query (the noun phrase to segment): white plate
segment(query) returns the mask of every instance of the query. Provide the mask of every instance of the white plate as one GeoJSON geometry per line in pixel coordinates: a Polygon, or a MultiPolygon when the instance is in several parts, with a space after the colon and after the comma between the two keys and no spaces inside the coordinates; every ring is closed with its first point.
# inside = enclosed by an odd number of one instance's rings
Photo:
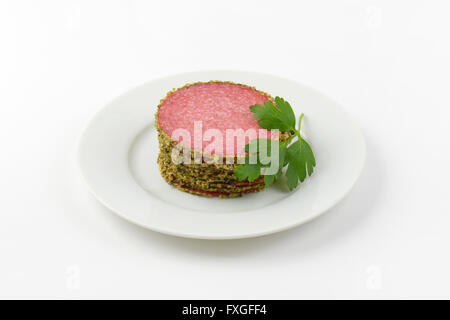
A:
{"type": "Polygon", "coordinates": [[[293,81],[265,74],[235,71],[207,71],[180,74],[148,82],[122,95],[103,108],[89,123],[81,138],[79,148],[79,162],[82,173],[91,191],[98,200],[118,215],[136,224],[155,231],[183,237],[207,239],[230,239],[260,236],[288,229],[313,219],[332,207],[348,193],[358,178],[362,170],[366,153],[364,140],[357,126],[337,104],[321,94],[293,81]],[[293,192],[287,192],[282,181],[262,192],[231,199],[205,198],[182,192],[168,185],[161,177],[156,162],[158,150],[157,134],[154,125],[154,115],[160,100],[170,90],[192,82],[210,80],[228,80],[253,86],[274,96],[281,96],[291,103],[296,114],[305,113],[301,128],[313,148],[317,164],[314,174],[293,192]]]}

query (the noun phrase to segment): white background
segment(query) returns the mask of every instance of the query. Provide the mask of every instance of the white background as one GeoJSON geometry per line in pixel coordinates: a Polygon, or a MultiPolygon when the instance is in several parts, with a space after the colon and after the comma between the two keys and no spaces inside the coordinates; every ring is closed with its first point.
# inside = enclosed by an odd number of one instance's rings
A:
{"type": "Polygon", "coordinates": [[[449,93],[450,55],[448,1],[244,1],[2,1],[0,5],[0,298],[404,298],[450,298],[450,210],[449,93]],[[75,158],[77,139],[92,115],[116,96],[145,81],[174,73],[205,69],[238,69],[270,73],[293,79],[313,87],[341,103],[360,125],[368,144],[368,159],[362,176],[352,193],[334,209],[311,223],[289,231],[261,238],[231,241],[200,241],[175,238],[147,231],[122,220],[97,203],[81,182],[75,158]]]}

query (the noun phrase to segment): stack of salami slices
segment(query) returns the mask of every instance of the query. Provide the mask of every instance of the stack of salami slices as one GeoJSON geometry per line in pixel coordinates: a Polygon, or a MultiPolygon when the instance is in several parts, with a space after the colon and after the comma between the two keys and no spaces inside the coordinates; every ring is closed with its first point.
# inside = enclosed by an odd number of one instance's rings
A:
{"type": "MultiPolygon", "coordinates": [[[[167,182],[181,190],[194,194],[212,197],[236,197],[247,193],[260,191],[264,189],[264,181],[262,176],[252,182],[246,181],[240,181],[232,174],[238,165],[237,159],[243,156],[242,146],[249,142],[249,138],[246,133],[248,129],[253,129],[259,133],[263,132],[250,111],[249,106],[257,104],[263,105],[266,100],[274,101],[271,96],[252,87],[236,83],[217,81],[193,83],[169,92],[165,98],[161,100],[156,116],[156,126],[158,133],[160,152],[158,158],[158,162],[162,176],[167,182]],[[234,132],[233,137],[226,133],[230,131],[234,132]],[[239,139],[245,143],[238,143],[239,139]]],[[[282,133],[279,138],[286,138],[286,133],[282,133]]]]}

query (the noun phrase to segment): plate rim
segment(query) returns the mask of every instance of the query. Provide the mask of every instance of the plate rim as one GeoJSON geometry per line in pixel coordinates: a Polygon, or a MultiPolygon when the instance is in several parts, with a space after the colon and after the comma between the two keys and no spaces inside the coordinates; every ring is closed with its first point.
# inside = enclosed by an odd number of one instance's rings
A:
{"type": "MultiPolygon", "coordinates": [[[[128,89],[119,95],[111,99],[89,117],[78,137],[76,145],[76,153],[78,168],[83,181],[89,191],[98,202],[118,216],[127,221],[145,229],[171,236],[182,238],[205,240],[227,240],[244,239],[260,237],[292,229],[307,223],[328,212],[346,197],[352,191],[359,180],[364,169],[367,158],[367,145],[362,131],[358,124],[342,105],[332,98],[318,90],[301,82],[269,73],[232,69],[206,69],[193,71],[174,73],[158,77],[144,82],[128,89]],[[348,118],[358,132],[362,145],[362,158],[358,169],[356,171],[356,177],[343,193],[326,207],[313,211],[307,218],[301,219],[298,222],[272,229],[259,232],[249,232],[245,234],[237,235],[221,236],[199,235],[181,231],[174,231],[147,225],[130,218],[130,216],[111,206],[106,200],[99,196],[90,183],[85,171],[81,160],[82,144],[89,127],[100,114],[110,105],[133,92],[152,83],[179,76],[185,76],[197,74],[216,73],[222,72],[254,74],[262,76],[276,78],[281,80],[293,82],[300,86],[325,98],[334,104],[335,107],[348,118]]],[[[131,147],[129,147],[127,156],[128,158],[131,147]]],[[[185,210],[193,211],[190,208],[185,210]]]]}

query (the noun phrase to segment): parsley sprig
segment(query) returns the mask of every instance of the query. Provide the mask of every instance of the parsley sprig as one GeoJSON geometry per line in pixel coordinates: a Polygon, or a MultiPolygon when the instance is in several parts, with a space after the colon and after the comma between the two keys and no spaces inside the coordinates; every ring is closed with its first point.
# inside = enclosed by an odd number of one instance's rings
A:
{"type": "MultiPolygon", "coordinates": [[[[275,102],[276,106],[267,100],[263,105],[256,105],[250,106],[250,110],[258,120],[258,124],[263,128],[269,130],[276,129],[293,133],[287,140],[279,142],[279,167],[275,174],[265,174],[264,177],[265,186],[268,187],[281,177],[284,167],[287,166],[285,173],[289,190],[295,189],[298,185],[299,181],[302,182],[313,173],[316,162],[313,152],[309,144],[300,134],[301,124],[304,114],[301,114],[298,121],[298,127],[296,127],[296,117],[289,103],[280,97],[276,97],[275,102]]],[[[239,181],[248,180],[250,183],[260,177],[261,171],[270,166],[270,164],[264,164],[260,155],[265,155],[270,156],[271,146],[271,139],[255,139],[245,146],[245,151],[256,150],[257,156],[257,162],[254,164],[250,163],[248,155],[245,159],[245,163],[240,165],[235,169],[234,174],[239,181]]]]}

